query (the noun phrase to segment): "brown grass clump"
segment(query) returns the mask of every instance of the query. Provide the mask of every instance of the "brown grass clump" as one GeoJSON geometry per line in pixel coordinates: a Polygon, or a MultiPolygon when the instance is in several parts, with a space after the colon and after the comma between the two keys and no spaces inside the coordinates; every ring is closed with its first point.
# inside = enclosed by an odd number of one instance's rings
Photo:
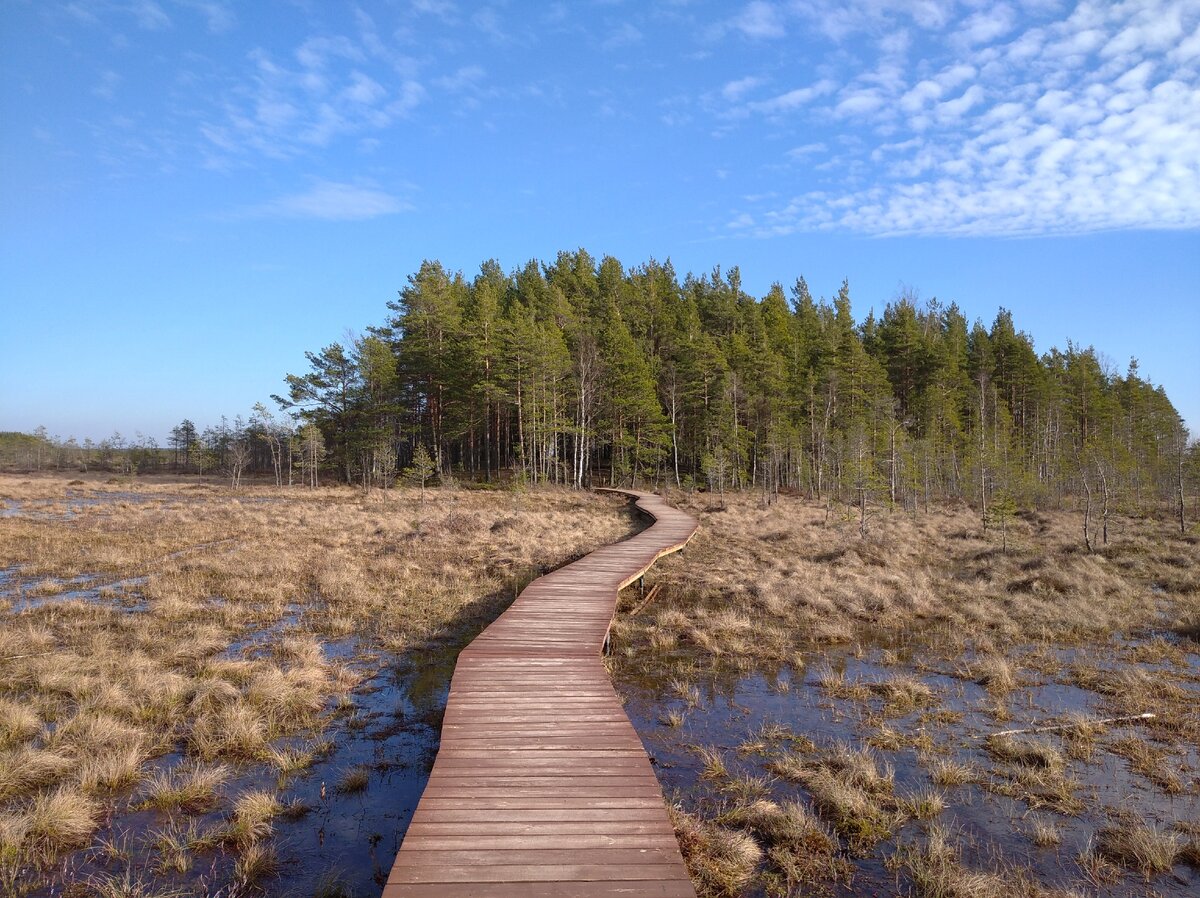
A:
{"type": "Polygon", "coordinates": [[[16,810],[0,814],[0,832],[4,841],[0,846],[0,857],[7,853],[25,853],[34,855],[43,860],[50,860],[60,851],[84,845],[95,829],[100,815],[100,806],[78,789],[64,786],[52,791],[38,793],[32,800],[16,810]]]}
{"type": "Polygon", "coordinates": [[[904,845],[898,855],[899,864],[912,880],[914,894],[920,898],[1071,898],[1076,894],[1042,886],[1026,871],[1014,868],[997,872],[968,870],[962,863],[960,852],[952,842],[948,830],[938,826],[932,826],[924,846],[904,845]]]}
{"type": "Polygon", "coordinates": [[[990,736],[985,742],[985,747],[989,754],[1001,761],[1054,771],[1062,770],[1065,765],[1065,760],[1060,752],[1047,742],[1015,738],[1011,736],[990,736]]]}
{"type": "Polygon", "coordinates": [[[198,763],[185,763],[157,773],[143,788],[143,798],[140,807],[152,807],[166,811],[178,810],[188,813],[199,813],[209,810],[216,805],[219,799],[219,789],[229,777],[230,769],[224,765],[205,766],[198,763]]]}
{"type": "Polygon", "coordinates": [[[968,666],[969,675],[978,683],[994,693],[1004,694],[1010,692],[1017,686],[1017,677],[1012,664],[1006,659],[997,655],[985,655],[968,666]]]}
{"type": "Polygon", "coordinates": [[[895,676],[883,681],[870,683],[868,687],[873,694],[883,696],[890,712],[901,714],[934,701],[935,694],[932,688],[918,678],[910,676],[895,676]]]}
{"type": "Polygon", "coordinates": [[[1131,770],[1144,776],[1164,792],[1171,795],[1180,794],[1186,790],[1180,775],[1180,766],[1167,751],[1152,745],[1144,739],[1131,735],[1112,741],[1108,746],[1111,751],[1126,758],[1131,770]]]}
{"type": "Polygon", "coordinates": [[[97,898],[185,898],[189,893],[184,889],[170,889],[152,879],[136,875],[127,869],[122,875],[102,873],[87,877],[83,883],[89,894],[97,898]]]}
{"type": "Polygon", "coordinates": [[[691,878],[701,898],[734,898],[749,881],[763,856],[762,849],[751,836],[743,832],[707,822],[674,806],[668,808],[677,839],[691,878]]]}
{"type": "Polygon", "coordinates": [[[73,767],[73,761],[63,753],[24,746],[18,749],[0,752],[0,800],[8,799],[57,782],[64,778],[73,767]]]}
{"type": "Polygon", "coordinates": [[[278,871],[279,865],[278,859],[273,848],[262,844],[254,844],[245,848],[239,856],[235,864],[235,880],[243,886],[258,886],[262,880],[274,875],[278,871]]]}
{"type": "Polygon", "coordinates": [[[890,835],[900,818],[896,811],[898,804],[893,794],[894,773],[888,765],[880,763],[869,748],[856,749],[844,743],[838,743],[830,750],[812,759],[803,759],[793,756],[776,761],[771,768],[781,776],[801,782],[808,790],[817,809],[831,824],[836,832],[846,839],[852,849],[860,852],[890,835]]]}
{"type": "Polygon", "coordinates": [[[1069,815],[1080,814],[1084,809],[1084,805],[1077,795],[1079,784],[1074,780],[1064,775],[1063,770],[1050,767],[1018,763],[1006,770],[1002,778],[988,782],[985,787],[993,792],[1023,801],[1035,810],[1045,808],[1069,815]]]}
{"type": "Polygon", "coordinates": [[[1059,845],[1063,839],[1058,826],[1051,821],[1038,819],[1034,821],[1030,835],[1034,844],[1040,847],[1051,847],[1059,845]]]}
{"type": "Polygon", "coordinates": [[[702,777],[714,780],[721,780],[729,776],[723,752],[718,748],[706,746],[696,746],[695,751],[700,758],[702,765],[702,777]]]}
{"type": "Polygon", "coordinates": [[[233,704],[205,714],[196,720],[188,736],[189,747],[202,759],[209,760],[221,757],[233,759],[258,759],[267,757],[267,723],[257,710],[242,704],[233,704]]]}
{"type": "Polygon", "coordinates": [[[41,720],[33,709],[25,705],[0,697],[0,750],[17,745],[31,738],[41,730],[41,720]]]}
{"type": "Polygon", "coordinates": [[[369,782],[369,769],[360,765],[349,768],[342,773],[337,783],[336,790],[344,794],[360,793],[367,789],[369,782]]]}
{"type": "Polygon", "coordinates": [[[981,775],[972,765],[961,763],[952,759],[939,757],[931,760],[929,766],[931,778],[934,784],[947,787],[957,786],[978,781],[981,775]]]}
{"type": "Polygon", "coordinates": [[[1148,878],[1157,873],[1168,872],[1178,859],[1183,846],[1183,838],[1176,833],[1142,823],[1136,823],[1102,829],[1098,834],[1096,849],[1101,855],[1123,866],[1140,871],[1148,878]]]}
{"type": "Polygon", "coordinates": [[[136,784],[140,780],[141,768],[147,754],[140,744],[134,744],[98,754],[85,757],[78,770],[78,780],[81,787],[88,792],[112,791],[136,784]]]}
{"type": "Polygon", "coordinates": [[[816,884],[828,876],[847,875],[846,864],[837,860],[838,842],[806,806],[794,801],[777,802],[760,798],[750,803],[736,806],[718,817],[719,823],[749,830],[767,849],[766,859],[769,870],[764,878],[769,883],[777,877],[782,877],[785,889],[791,891],[800,883],[816,884]]]}
{"type": "Polygon", "coordinates": [[[256,790],[245,793],[236,800],[231,821],[226,831],[226,839],[245,849],[270,835],[272,831],[272,820],[285,812],[285,807],[274,794],[263,790],[256,790]]]}
{"type": "Polygon", "coordinates": [[[921,820],[930,820],[935,818],[946,809],[946,802],[941,793],[930,789],[921,789],[906,795],[900,796],[898,800],[899,807],[907,816],[921,820]]]}

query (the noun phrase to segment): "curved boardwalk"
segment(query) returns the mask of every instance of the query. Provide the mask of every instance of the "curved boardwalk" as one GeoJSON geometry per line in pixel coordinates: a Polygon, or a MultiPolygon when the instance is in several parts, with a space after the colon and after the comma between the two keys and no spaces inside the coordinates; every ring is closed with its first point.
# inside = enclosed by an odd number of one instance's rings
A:
{"type": "Polygon", "coordinates": [[[682,548],[696,530],[696,521],[652,494],[618,490],[637,499],[637,507],[655,517],[654,525],[625,541],[602,548],[529,584],[512,605],[460,654],[450,688],[437,758],[384,890],[384,898],[426,898],[430,896],[545,898],[549,896],[649,896],[695,898],[650,762],[611,685],[600,656],[620,589],[638,579],[659,557],[682,548]]]}

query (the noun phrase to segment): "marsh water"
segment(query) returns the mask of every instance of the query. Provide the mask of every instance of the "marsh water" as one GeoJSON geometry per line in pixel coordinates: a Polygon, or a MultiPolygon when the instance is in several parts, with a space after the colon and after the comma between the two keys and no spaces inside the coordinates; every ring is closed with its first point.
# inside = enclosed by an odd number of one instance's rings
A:
{"type": "MultiPolygon", "coordinates": [[[[1008,721],[999,722],[992,716],[993,698],[954,663],[931,664],[916,644],[897,651],[893,642],[805,652],[803,667],[789,665],[751,672],[732,670],[694,678],[700,701],[682,696],[670,674],[618,673],[615,679],[628,713],[651,756],[667,798],[705,818],[716,818],[731,800],[718,783],[706,778],[698,747],[722,751],[729,779],[766,777],[771,799],[807,801],[803,786],[769,774],[761,754],[740,750],[768,725],[781,725],[825,749],[840,741],[857,748],[878,739],[881,722],[907,744],[894,750],[874,749],[880,760],[894,770],[897,796],[934,788],[915,741],[942,756],[985,772],[996,765],[985,749],[986,737],[999,731],[1059,724],[1072,713],[1098,720],[1109,716],[1099,696],[1050,674],[1026,679],[1007,696],[1008,721]],[[848,701],[834,697],[821,684],[833,672],[849,683],[885,682],[898,675],[918,679],[934,691],[934,702],[901,715],[889,712],[882,697],[848,701]]],[[[1093,845],[1097,829],[1112,824],[1113,815],[1132,814],[1167,830],[1176,822],[1200,824],[1200,751],[1195,744],[1172,747],[1169,757],[1185,788],[1180,794],[1166,795],[1119,757],[1104,750],[1104,741],[1141,728],[1138,721],[1106,726],[1092,760],[1068,760],[1065,775],[1078,782],[1083,811],[1062,814],[989,790],[994,771],[981,781],[939,789],[948,804],[936,823],[949,828],[963,849],[962,863],[969,869],[1023,868],[1045,887],[1080,888],[1082,874],[1075,860],[1093,845]],[[1051,821],[1062,835],[1060,845],[1038,848],[1031,833],[1035,820],[1051,821]]],[[[896,845],[884,843],[865,855],[852,858],[852,878],[824,884],[832,895],[910,895],[911,885],[890,864],[896,845]]],[[[1109,896],[1139,895],[1186,896],[1200,895],[1200,872],[1178,863],[1171,872],[1147,881],[1137,872],[1108,883],[1088,883],[1087,894],[1109,896]]],[[[1181,641],[1183,665],[1164,662],[1139,665],[1155,675],[1169,674],[1200,703],[1200,645],[1181,641]]],[[[1157,636],[1122,641],[1088,659],[1117,666],[1117,655],[1135,651],[1157,636]]],[[[921,844],[927,823],[912,820],[896,831],[897,842],[921,844]]],[[[1050,651],[1063,666],[1078,662],[1085,649],[1061,648],[1050,651]]],[[[1054,732],[1036,737],[1053,742],[1054,732]]]]}
{"type": "MultiPolygon", "coordinates": [[[[323,746],[311,768],[286,775],[258,765],[239,765],[222,790],[231,797],[260,788],[276,793],[290,811],[276,820],[273,844],[278,860],[278,871],[263,884],[266,894],[301,897],[318,893],[369,896],[380,893],[436,756],[441,723],[457,653],[472,634],[463,634],[460,643],[397,656],[352,637],[322,642],[325,660],[344,662],[362,678],[351,694],[330,708],[330,722],[316,744],[310,736],[276,741],[276,748],[323,746]],[[365,786],[345,787],[351,772],[366,773],[365,786]]],[[[90,848],[66,855],[54,869],[36,875],[28,896],[91,894],[87,884],[125,869],[134,883],[181,886],[185,893],[218,894],[233,878],[234,852],[197,852],[189,870],[165,870],[156,843],[178,823],[197,833],[221,825],[228,812],[222,807],[178,821],[157,810],[136,810],[137,789],[114,801],[114,810],[95,835],[90,848]]],[[[17,614],[66,602],[99,604],[136,614],[148,610],[137,590],[144,577],[111,582],[85,575],[55,584],[61,591],[42,595],[44,580],[30,581],[13,569],[0,571],[0,602],[17,614]]],[[[303,608],[294,604],[274,626],[253,632],[228,647],[219,657],[234,659],[266,654],[291,631],[303,632],[303,608]]],[[[511,599],[546,568],[523,568],[513,572],[504,594],[511,599]]],[[[174,752],[148,761],[142,773],[147,777],[180,764],[184,755],[174,752]]]]}

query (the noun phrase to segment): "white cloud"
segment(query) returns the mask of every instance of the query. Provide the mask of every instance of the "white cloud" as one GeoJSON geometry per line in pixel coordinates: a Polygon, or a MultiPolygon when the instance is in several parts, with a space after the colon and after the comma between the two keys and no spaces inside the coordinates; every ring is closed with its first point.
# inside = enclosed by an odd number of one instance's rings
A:
{"type": "Polygon", "coordinates": [[[372,105],[383,99],[386,95],[386,91],[377,81],[360,72],[356,71],[351,73],[350,84],[341,92],[341,96],[349,102],[362,105],[372,105]]]}
{"type": "Polygon", "coordinates": [[[816,142],[798,146],[788,151],[786,155],[793,159],[802,159],[808,156],[825,152],[828,146],[824,143],[816,142]]]}
{"type": "Polygon", "coordinates": [[[928,79],[916,84],[900,98],[900,107],[909,113],[914,112],[939,99],[943,94],[943,87],[936,82],[928,79]]]}
{"type": "Polygon", "coordinates": [[[777,114],[797,109],[820,97],[830,94],[836,89],[836,83],[827,79],[823,79],[808,87],[795,89],[767,100],[748,104],[751,110],[767,114],[777,114]]]}
{"type": "Polygon", "coordinates": [[[479,31],[487,36],[495,43],[507,43],[510,39],[508,34],[505,30],[499,14],[493,7],[484,7],[474,12],[471,17],[471,22],[479,31]]]}
{"type": "Polygon", "coordinates": [[[171,19],[159,5],[151,0],[134,0],[128,4],[129,11],[133,14],[141,28],[148,30],[160,30],[171,26],[171,19]]]}
{"type": "Polygon", "coordinates": [[[435,79],[433,83],[438,87],[451,92],[460,92],[477,88],[485,76],[485,71],[481,66],[472,64],[458,69],[450,75],[435,79]]]}
{"type": "Polygon", "coordinates": [[[236,15],[227,3],[216,0],[175,0],[175,2],[199,12],[206,19],[208,30],[214,34],[221,34],[231,29],[236,21],[236,15]]]}
{"type": "Polygon", "coordinates": [[[880,109],[884,103],[884,99],[878,90],[871,89],[865,90],[850,90],[843,92],[843,98],[833,110],[838,116],[859,116],[872,113],[880,109]]]}
{"type": "MultiPolygon", "coordinates": [[[[809,184],[785,201],[762,199],[726,222],[739,233],[769,236],[802,230],[839,229],[878,234],[1021,234],[1070,233],[1119,228],[1200,228],[1200,3],[1195,0],[1080,0],[1069,8],[1034,0],[987,6],[978,3],[794,0],[789,9],[817,30],[839,41],[854,33],[887,34],[901,26],[944,32],[937,51],[914,66],[892,57],[906,42],[878,38],[812,62],[822,81],[743,107],[770,116],[770,127],[794,127],[800,136],[822,128],[822,143],[803,143],[784,155],[806,164],[786,169],[809,184]],[[875,59],[861,57],[864,46],[875,50],[875,59]]],[[[729,82],[731,102],[744,95],[740,82],[729,82]]],[[[750,119],[742,127],[766,127],[750,119]]]]}
{"type": "Polygon", "coordinates": [[[328,181],[318,181],[305,191],[276,198],[260,205],[241,210],[235,217],[258,218],[306,219],[333,221],[363,220],[408,211],[413,207],[401,199],[375,187],[328,181]]]}
{"type": "Polygon", "coordinates": [[[447,0],[412,0],[412,8],[417,14],[431,15],[449,21],[455,20],[458,12],[456,4],[447,0]]]}
{"type": "Polygon", "coordinates": [[[978,85],[972,85],[962,95],[955,99],[940,103],[935,108],[936,115],[943,120],[960,118],[967,112],[983,100],[984,92],[978,85]]]}
{"type": "Polygon", "coordinates": [[[975,77],[977,73],[975,66],[967,63],[956,63],[942,70],[934,79],[941,88],[946,91],[952,90],[960,85],[965,83],[975,77]]]}
{"type": "Polygon", "coordinates": [[[1016,17],[1012,6],[1001,3],[969,16],[958,29],[958,36],[969,46],[989,43],[1011,31],[1015,25],[1016,17]]]}
{"type": "Polygon", "coordinates": [[[417,81],[399,74],[393,57],[376,58],[367,48],[368,42],[356,42],[344,36],[313,36],[301,43],[292,54],[298,66],[288,66],[260,49],[250,53],[254,77],[222,99],[223,118],[202,123],[200,130],[215,151],[228,154],[255,152],[274,158],[290,157],[314,148],[327,147],[339,138],[364,136],[382,131],[410,113],[424,99],[425,91],[417,81]]]}
{"type": "Polygon", "coordinates": [[[732,21],[732,26],[750,38],[767,39],[783,37],[786,33],[783,14],[777,6],[764,0],[753,0],[732,21]]]}
{"type": "Polygon", "coordinates": [[[722,97],[731,102],[737,102],[746,94],[764,83],[764,79],[753,76],[747,76],[726,83],[721,90],[722,97]]]}
{"type": "Polygon", "coordinates": [[[613,50],[633,45],[642,41],[644,36],[640,30],[631,23],[624,22],[606,37],[602,44],[602,48],[606,50],[613,50]]]}

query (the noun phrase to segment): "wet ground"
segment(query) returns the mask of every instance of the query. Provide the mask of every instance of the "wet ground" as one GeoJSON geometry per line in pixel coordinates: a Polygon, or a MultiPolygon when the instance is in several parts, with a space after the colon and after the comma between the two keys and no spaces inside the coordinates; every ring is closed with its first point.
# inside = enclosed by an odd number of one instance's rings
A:
{"type": "MultiPolygon", "coordinates": [[[[231,799],[250,791],[266,789],[290,809],[276,820],[272,843],[279,869],[261,884],[265,894],[285,896],[328,894],[367,896],[379,895],[432,766],[458,645],[437,647],[400,657],[353,637],[322,642],[325,660],[342,662],[362,678],[350,695],[327,708],[329,723],[322,732],[274,742],[274,748],[316,749],[317,759],[307,770],[281,775],[262,765],[239,764],[220,792],[231,799]]],[[[134,809],[141,796],[136,788],[114,798],[110,815],[92,839],[91,847],[63,856],[52,870],[30,871],[18,894],[44,898],[66,894],[93,894],[90,885],[114,876],[185,894],[217,894],[235,879],[236,852],[222,849],[192,852],[187,870],[169,869],[169,858],[159,845],[163,836],[212,831],[228,819],[228,802],[209,813],[189,814],[134,809]]],[[[145,577],[113,581],[89,575],[65,580],[27,579],[11,568],[0,572],[0,605],[17,614],[68,602],[98,604],[136,614],[148,609],[138,590],[145,577]]],[[[233,659],[267,655],[291,633],[306,634],[303,606],[294,605],[274,626],[254,632],[229,646],[219,657],[233,659]]],[[[143,780],[184,760],[182,753],[169,753],[144,764],[143,780]]],[[[545,569],[521,569],[512,577],[505,594],[511,599],[545,569]]]]}
{"type": "MultiPolygon", "coordinates": [[[[1200,871],[1182,864],[1150,881],[1130,871],[1110,882],[1088,882],[1077,860],[1093,845],[1097,829],[1137,818],[1168,830],[1177,823],[1200,824],[1200,745],[1149,728],[1153,721],[1114,723],[1100,729],[1090,758],[1073,758],[1065,751],[1063,731],[1021,736],[1053,745],[1068,756],[1062,778],[1072,783],[1079,804],[1011,794],[1011,770],[987,752],[987,737],[1000,731],[1050,725],[1113,716],[1109,696],[1073,684],[1080,668],[1115,672],[1136,668],[1177,687],[1175,709],[1200,710],[1200,644],[1175,640],[1168,660],[1137,662],[1132,658],[1162,656],[1164,639],[1150,635],[1103,646],[1013,650],[1020,683],[1000,700],[967,674],[972,656],[953,658],[935,650],[882,645],[804,652],[805,666],[698,676],[681,686],[678,673],[647,674],[618,666],[615,685],[627,699],[626,709],[652,757],[666,796],[688,810],[711,820],[730,808],[738,779],[765,778],[771,799],[810,801],[804,786],[772,775],[767,766],[774,750],[758,748],[764,728],[779,725],[815,743],[817,753],[838,743],[872,747],[879,760],[894,769],[897,796],[934,789],[948,804],[935,821],[949,828],[962,848],[963,865],[971,869],[1023,868],[1045,887],[1076,888],[1088,895],[1200,895],[1200,871]],[[1182,788],[1170,795],[1110,748],[1132,734],[1166,753],[1165,764],[1182,788]],[[869,686],[909,677],[932,689],[932,699],[910,708],[896,708],[869,686]],[[978,770],[977,781],[950,787],[934,786],[929,765],[936,759],[949,759],[978,770]],[[1062,837],[1059,845],[1038,848],[1031,837],[1035,821],[1053,825],[1062,837]],[[723,778],[707,775],[699,747],[721,751],[728,773],[723,778]]],[[[891,863],[900,844],[922,842],[928,822],[909,821],[871,851],[846,854],[854,869],[851,878],[813,884],[832,895],[909,895],[912,887],[891,863]]],[[[751,886],[746,895],[763,895],[762,887],[751,886]]]]}
{"type": "MultiPolygon", "coordinates": [[[[452,654],[407,660],[359,655],[354,639],[326,644],[326,657],[346,661],[365,676],[350,698],[332,709],[332,723],[318,736],[281,741],[275,747],[318,748],[318,759],[309,769],[293,774],[277,774],[258,766],[240,766],[220,791],[234,797],[257,788],[275,792],[290,811],[275,821],[274,847],[279,871],[262,884],[268,894],[306,896],[334,886],[341,894],[366,896],[379,894],[432,765],[453,662],[452,654]],[[344,788],[348,772],[365,772],[365,785],[344,788]]],[[[29,895],[48,896],[62,894],[66,885],[75,884],[71,892],[97,877],[130,871],[135,880],[154,883],[157,889],[181,887],[189,893],[208,894],[232,881],[236,853],[222,850],[195,853],[186,873],[163,870],[164,854],[154,845],[163,832],[203,831],[221,825],[228,809],[186,816],[153,810],[134,810],[136,790],[115,803],[115,811],[93,839],[93,847],[67,856],[29,895]],[[96,846],[112,846],[124,859],[96,846]]],[[[146,775],[175,766],[183,757],[175,752],[150,761],[143,770],[146,775]]]]}

